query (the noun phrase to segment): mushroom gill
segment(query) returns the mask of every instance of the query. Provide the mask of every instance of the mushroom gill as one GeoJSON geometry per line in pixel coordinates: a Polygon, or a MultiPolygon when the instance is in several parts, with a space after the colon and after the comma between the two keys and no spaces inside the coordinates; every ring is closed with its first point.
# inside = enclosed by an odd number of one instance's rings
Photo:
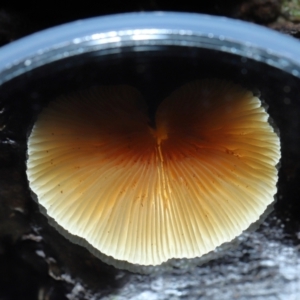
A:
{"type": "Polygon", "coordinates": [[[230,82],[218,80],[199,80],[185,85],[174,92],[159,105],[155,118],[155,127],[151,127],[141,95],[136,89],[128,86],[99,87],[68,96],[64,96],[50,103],[39,116],[28,141],[27,173],[31,189],[37,196],[39,203],[47,210],[47,214],[71,234],[81,237],[104,254],[135,264],[146,265],[157,265],[171,258],[190,258],[203,255],[225,242],[231,241],[260,217],[274,198],[278,176],[276,167],[280,158],[280,140],[268,122],[269,117],[258,98],[243,88],[230,82]]]}

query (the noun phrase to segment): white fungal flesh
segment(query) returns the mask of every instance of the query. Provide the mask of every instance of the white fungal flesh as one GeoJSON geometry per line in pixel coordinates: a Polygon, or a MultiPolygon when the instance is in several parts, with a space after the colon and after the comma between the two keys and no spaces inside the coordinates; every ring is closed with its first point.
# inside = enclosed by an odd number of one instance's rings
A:
{"type": "Polygon", "coordinates": [[[96,88],[73,96],[63,97],[51,103],[40,115],[29,138],[27,172],[31,188],[38,197],[40,204],[46,208],[48,215],[72,234],[80,236],[102,252],[117,259],[143,265],[157,265],[171,258],[195,257],[200,256],[231,240],[257,220],[272,201],[276,191],[277,167],[280,157],[280,140],[268,122],[268,116],[258,99],[250,92],[232,83],[215,80],[201,80],[181,87],[161,103],[156,114],[156,129],[149,127],[141,96],[135,89],[125,86],[96,88]]]}

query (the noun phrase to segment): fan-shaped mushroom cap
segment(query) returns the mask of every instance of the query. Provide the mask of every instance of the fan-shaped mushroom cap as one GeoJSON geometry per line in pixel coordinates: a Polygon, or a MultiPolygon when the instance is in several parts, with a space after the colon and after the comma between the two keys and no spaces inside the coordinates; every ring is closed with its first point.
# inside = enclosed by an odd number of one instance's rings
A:
{"type": "Polygon", "coordinates": [[[280,158],[280,144],[278,136],[268,122],[268,115],[261,105],[261,101],[250,92],[232,83],[216,80],[204,80],[190,83],[180,88],[161,103],[156,112],[156,128],[151,128],[139,92],[129,86],[105,87],[96,88],[72,96],[62,97],[51,103],[40,115],[29,138],[27,172],[31,188],[38,197],[39,203],[46,208],[48,215],[69,232],[83,238],[103,253],[117,259],[143,265],[155,265],[172,258],[194,257],[202,255],[231,240],[257,220],[271,202],[276,191],[277,165],[280,158]]]}

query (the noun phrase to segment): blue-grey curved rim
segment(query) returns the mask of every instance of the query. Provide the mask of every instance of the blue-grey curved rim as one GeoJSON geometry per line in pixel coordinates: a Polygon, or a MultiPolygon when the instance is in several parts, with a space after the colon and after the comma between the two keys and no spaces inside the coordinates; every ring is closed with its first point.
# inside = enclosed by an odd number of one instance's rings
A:
{"type": "Polygon", "coordinates": [[[147,13],[133,13],[105,16],[82,20],[59,26],[36,33],[5,46],[0,49],[0,84],[35,68],[57,60],[72,56],[104,49],[120,49],[125,46],[156,45],[169,45],[198,47],[217,50],[235,54],[256,60],[283,70],[295,76],[300,78],[300,43],[295,39],[266,28],[246,22],[220,17],[197,14],[164,12],[149,12],[147,13]]]}

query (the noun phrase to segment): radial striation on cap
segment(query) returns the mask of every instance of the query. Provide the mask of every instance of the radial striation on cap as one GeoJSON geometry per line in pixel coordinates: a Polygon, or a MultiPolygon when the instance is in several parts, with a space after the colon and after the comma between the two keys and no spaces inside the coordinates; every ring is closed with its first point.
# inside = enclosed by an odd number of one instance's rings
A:
{"type": "Polygon", "coordinates": [[[141,95],[136,89],[128,86],[99,87],[68,96],[60,97],[43,110],[34,126],[28,142],[27,173],[31,189],[37,196],[39,203],[47,210],[47,214],[71,234],[81,237],[99,251],[116,259],[142,265],[157,265],[171,258],[190,258],[200,256],[233,239],[258,219],[273,201],[278,177],[277,165],[280,158],[280,140],[268,121],[269,117],[258,98],[243,88],[230,82],[218,80],[200,80],[182,86],[163,101],[157,109],[155,120],[155,127],[151,127],[141,95]]]}

